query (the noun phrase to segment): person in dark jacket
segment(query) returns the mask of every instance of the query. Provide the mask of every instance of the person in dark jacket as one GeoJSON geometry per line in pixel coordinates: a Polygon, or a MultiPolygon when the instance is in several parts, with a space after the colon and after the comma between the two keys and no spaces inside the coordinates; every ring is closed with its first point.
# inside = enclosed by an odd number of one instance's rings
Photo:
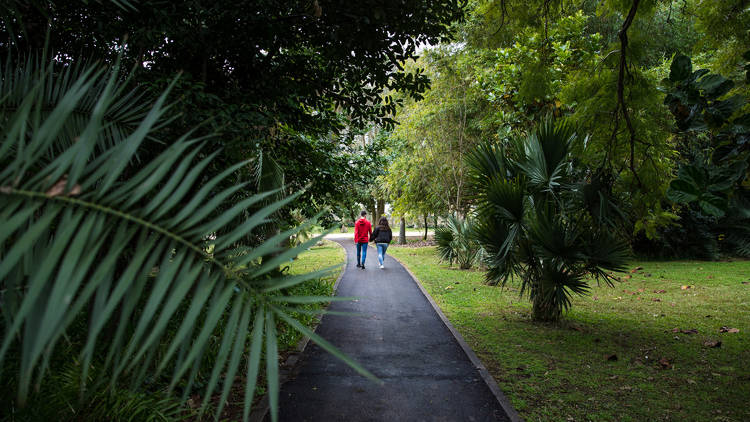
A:
{"type": "Polygon", "coordinates": [[[365,270],[365,262],[367,253],[368,243],[371,238],[372,233],[371,224],[366,217],[367,212],[363,210],[360,215],[362,216],[355,222],[354,239],[356,244],[357,256],[357,267],[365,270]]]}
{"type": "Polygon", "coordinates": [[[384,261],[386,252],[389,245],[392,240],[392,233],[387,218],[383,216],[379,219],[378,224],[374,231],[373,230],[371,239],[376,244],[380,269],[384,269],[384,261]]]}

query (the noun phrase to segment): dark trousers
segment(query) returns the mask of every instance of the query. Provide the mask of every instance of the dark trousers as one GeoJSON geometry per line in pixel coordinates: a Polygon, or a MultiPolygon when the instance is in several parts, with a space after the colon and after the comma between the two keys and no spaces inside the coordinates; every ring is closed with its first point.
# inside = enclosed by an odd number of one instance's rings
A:
{"type": "Polygon", "coordinates": [[[357,263],[362,265],[364,266],[366,258],[367,253],[368,243],[361,243],[359,242],[356,244],[357,248],[357,263]]]}

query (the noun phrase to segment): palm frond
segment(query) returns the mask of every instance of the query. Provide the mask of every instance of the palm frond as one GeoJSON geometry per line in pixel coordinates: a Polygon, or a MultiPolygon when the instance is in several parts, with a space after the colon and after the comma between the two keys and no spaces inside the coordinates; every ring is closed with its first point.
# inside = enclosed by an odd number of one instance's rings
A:
{"type": "Polygon", "coordinates": [[[566,171],[569,165],[567,161],[570,146],[575,137],[573,130],[565,121],[555,122],[548,118],[530,135],[523,141],[524,153],[518,164],[528,178],[529,185],[535,190],[542,192],[554,192],[560,188],[566,175],[566,171]]]}
{"type": "Polygon", "coordinates": [[[26,82],[13,85],[25,95],[1,97],[0,108],[7,111],[0,135],[3,167],[0,173],[0,257],[0,370],[15,372],[17,401],[22,406],[49,375],[62,339],[74,346],[81,362],[81,393],[117,389],[126,383],[133,392],[155,377],[163,377],[171,392],[179,386],[185,398],[194,386],[205,359],[210,358],[213,369],[203,385],[209,396],[218,389],[222,373],[228,381],[221,389],[221,396],[226,399],[234,376],[245,361],[248,367],[244,415],[247,420],[265,344],[267,378],[272,404],[278,391],[276,360],[275,316],[288,320],[269,304],[270,292],[316,277],[316,273],[290,278],[273,278],[272,269],[320,240],[318,236],[290,250],[281,245],[278,236],[294,235],[298,227],[252,247],[240,244],[295,197],[278,198],[278,191],[263,192],[226,206],[227,199],[246,185],[216,189],[236,170],[250,163],[240,163],[200,185],[204,169],[214,156],[201,153],[205,141],[185,135],[153,159],[132,165],[141,147],[165,119],[167,91],[145,112],[133,98],[123,102],[116,77],[90,67],[64,69],[63,83],[43,71],[20,75],[5,69],[3,75],[26,82]],[[261,263],[257,258],[269,255],[275,257],[261,263]],[[42,92],[55,92],[49,101],[42,92]],[[52,89],[44,77],[56,81],[52,89]],[[111,115],[128,118],[108,120],[111,115]]]}
{"type": "Polygon", "coordinates": [[[92,147],[101,148],[101,143],[106,143],[111,146],[125,138],[140,122],[148,109],[148,102],[144,101],[144,92],[128,88],[128,78],[122,79],[117,71],[111,72],[106,77],[102,77],[104,69],[95,62],[77,61],[73,64],[61,63],[54,58],[48,59],[41,56],[34,57],[30,56],[24,60],[16,60],[9,53],[0,64],[0,97],[2,101],[0,108],[0,120],[5,120],[18,111],[27,100],[30,93],[35,93],[33,117],[46,121],[51,112],[76,85],[82,83],[82,75],[89,75],[88,86],[80,91],[81,97],[74,101],[75,106],[64,110],[70,115],[65,119],[52,120],[64,125],[53,132],[57,137],[53,148],[47,152],[49,158],[59,153],[62,149],[74,144],[87,125],[93,115],[102,120],[98,127],[98,141],[92,147]]]}
{"type": "Polygon", "coordinates": [[[470,185],[475,194],[482,193],[485,184],[498,177],[503,178],[507,176],[508,167],[508,163],[505,157],[503,148],[494,143],[486,142],[480,144],[468,153],[465,159],[468,172],[468,178],[470,185]]]}

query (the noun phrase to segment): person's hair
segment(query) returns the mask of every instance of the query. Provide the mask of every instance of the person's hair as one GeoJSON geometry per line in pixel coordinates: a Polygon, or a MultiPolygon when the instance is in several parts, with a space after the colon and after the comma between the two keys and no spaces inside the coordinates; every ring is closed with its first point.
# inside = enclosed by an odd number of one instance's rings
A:
{"type": "Polygon", "coordinates": [[[364,216],[368,213],[364,210],[362,210],[360,214],[360,216],[364,216]]]}
{"type": "Polygon", "coordinates": [[[379,228],[390,229],[388,221],[388,219],[384,216],[380,218],[378,222],[378,226],[379,228]]]}

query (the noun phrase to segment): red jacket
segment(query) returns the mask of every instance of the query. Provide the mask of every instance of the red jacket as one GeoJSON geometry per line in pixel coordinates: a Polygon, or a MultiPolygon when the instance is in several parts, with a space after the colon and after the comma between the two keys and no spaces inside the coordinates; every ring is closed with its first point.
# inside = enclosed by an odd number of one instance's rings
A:
{"type": "Polygon", "coordinates": [[[356,243],[369,243],[370,234],[372,233],[371,224],[367,219],[363,217],[357,220],[355,224],[354,239],[356,243]]]}

